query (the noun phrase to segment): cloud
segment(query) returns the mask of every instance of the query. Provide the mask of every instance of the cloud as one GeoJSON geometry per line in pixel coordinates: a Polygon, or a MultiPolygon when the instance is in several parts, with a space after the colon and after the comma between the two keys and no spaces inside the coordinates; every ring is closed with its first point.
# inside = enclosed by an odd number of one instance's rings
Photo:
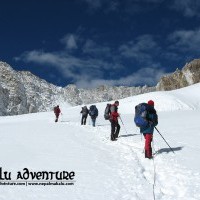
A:
{"type": "Polygon", "coordinates": [[[172,9],[182,12],[185,15],[183,16],[189,17],[200,16],[200,1],[198,0],[174,0],[172,7],[171,5],[172,9]]]}
{"type": "Polygon", "coordinates": [[[89,8],[89,10],[92,14],[96,11],[101,10],[99,9],[103,10],[104,13],[115,12],[122,12],[126,14],[130,14],[131,15],[140,12],[144,12],[147,10],[151,10],[157,7],[154,6],[161,4],[165,0],[122,0],[124,1],[118,0],[81,0],[81,2],[83,2],[87,4],[89,8]],[[146,3],[149,5],[144,7],[144,3],[146,3]]]}
{"type": "Polygon", "coordinates": [[[88,54],[95,54],[97,56],[103,56],[107,57],[111,56],[111,51],[110,47],[101,45],[98,45],[97,43],[90,39],[86,40],[85,44],[84,44],[82,49],[83,53],[88,54]]]}
{"type": "Polygon", "coordinates": [[[99,79],[97,78],[88,80],[86,76],[84,79],[84,77],[76,82],[76,85],[79,86],[83,87],[88,88],[92,86],[95,87],[103,85],[108,85],[112,86],[115,85],[122,86],[145,85],[156,85],[159,80],[160,80],[161,76],[162,76],[166,74],[165,70],[157,68],[158,67],[145,67],[147,68],[143,68],[135,72],[128,76],[122,77],[119,79],[112,79],[108,80],[104,79],[99,79]]]}
{"type": "Polygon", "coordinates": [[[167,35],[165,40],[160,43],[160,36],[152,35],[142,35],[138,37],[133,40],[123,44],[119,48],[119,52],[121,56],[128,59],[132,59],[132,62],[136,62],[141,65],[148,66],[154,65],[155,63],[159,63],[159,61],[166,62],[183,61],[183,59],[187,61],[190,59],[194,58],[199,55],[200,37],[200,28],[193,30],[183,30],[175,31],[168,35],[167,35]]]}
{"type": "Polygon", "coordinates": [[[20,57],[16,58],[16,60],[22,60],[25,62],[30,63],[30,62],[46,66],[50,66],[54,68],[60,72],[64,78],[68,79],[72,79],[74,83],[79,87],[84,87],[88,88],[95,87],[102,85],[125,85],[123,86],[130,85],[128,86],[135,85],[142,85],[146,84],[151,85],[155,85],[162,75],[165,74],[164,70],[158,68],[158,66],[145,67],[135,72],[130,75],[123,77],[119,79],[114,77],[116,74],[112,72],[119,72],[123,70],[124,66],[119,64],[106,62],[101,60],[95,59],[90,59],[86,60],[77,58],[63,53],[51,53],[40,51],[31,51],[23,53],[20,57]],[[109,81],[109,77],[111,77],[109,81]],[[107,74],[107,76],[104,75],[107,74]]]}
{"type": "Polygon", "coordinates": [[[200,28],[199,28],[195,30],[182,30],[176,31],[169,35],[168,40],[171,43],[170,48],[170,49],[174,49],[179,51],[182,52],[197,52],[199,51],[200,41],[200,28]]]}
{"type": "Polygon", "coordinates": [[[82,79],[86,80],[90,80],[95,78],[99,78],[103,77],[106,72],[114,70],[120,70],[124,67],[122,65],[115,63],[110,63],[103,60],[90,58],[88,59],[84,59],[78,58],[68,54],[65,52],[54,52],[52,53],[40,51],[33,50],[35,51],[24,52],[21,56],[15,58],[16,61],[22,60],[23,62],[30,63],[34,63],[46,66],[50,66],[54,68],[60,72],[64,78],[68,79],[72,79],[75,83],[82,79]]]}
{"type": "Polygon", "coordinates": [[[84,1],[92,8],[97,9],[101,7],[103,3],[103,0],[82,0],[84,1]]]}
{"type": "Polygon", "coordinates": [[[73,34],[67,34],[61,41],[69,48],[54,52],[47,52],[40,50],[36,50],[24,52],[20,56],[15,58],[16,61],[20,61],[37,64],[41,66],[46,70],[50,67],[58,71],[63,79],[70,80],[79,87],[95,87],[101,85],[122,85],[126,86],[141,85],[155,85],[159,79],[165,72],[160,63],[155,58],[158,54],[160,48],[154,37],[150,35],[143,35],[138,37],[133,40],[121,45],[119,48],[111,48],[105,45],[96,43],[94,40],[81,38],[80,36],[73,34]],[[76,43],[70,41],[79,41],[79,47],[78,51],[68,51],[78,46],[76,43]],[[140,70],[137,70],[139,66],[140,70]]]}
{"type": "MultiPolygon", "coordinates": [[[[111,1],[105,0],[80,0],[83,2],[87,4],[90,10],[93,13],[98,10],[102,8],[105,13],[116,11],[119,12],[119,11],[130,14],[134,14],[139,12],[143,12],[148,10],[152,10],[154,9],[165,1],[166,0],[122,0],[124,1],[118,0],[109,0],[111,1]],[[148,6],[144,6],[145,3],[148,6]]],[[[198,0],[174,0],[168,2],[169,8],[181,12],[187,17],[192,17],[196,16],[200,17],[200,1],[198,0]]]]}
{"type": "Polygon", "coordinates": [[[66,36],[61,39],[61,43],[63,43],[65,45],[66,49],[70,49],[69,50],[73,49],[77,49],[78,48],[77,45],[76,38],[78,37],[72,34],[67,34],[66,36]]]}
{"type": "Polygon", "coordinates": [[[134,40],[122,45],[119,47],[119,51],[121,55],[127,58],[132,58],[139,62],[151,63],[153,59],[152,55],[159,51],[160,48],[158,44],[152,35],[143,35],[138,37],[134,40]]]}

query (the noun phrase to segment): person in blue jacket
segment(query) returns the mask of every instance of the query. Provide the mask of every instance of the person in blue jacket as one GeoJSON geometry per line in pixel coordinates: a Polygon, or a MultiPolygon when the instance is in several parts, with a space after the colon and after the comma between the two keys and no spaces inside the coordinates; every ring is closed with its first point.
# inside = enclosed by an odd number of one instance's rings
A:
{"type": "Polygon", "coordinates": [[[152,150],[151,143],[153,139],[153,136],[154,128],[158,123],[158,119],[156,111],[154,108],[154,101],[150,100],[148,102],[149,107],[147,112],[146,114],[146,118],[148,122],[148,125],[146,127],[142,127],[140,128],[140,132],[143,133],[145,140],[145,158],[147,158],[151,159],[152,157],[152,150]]]}

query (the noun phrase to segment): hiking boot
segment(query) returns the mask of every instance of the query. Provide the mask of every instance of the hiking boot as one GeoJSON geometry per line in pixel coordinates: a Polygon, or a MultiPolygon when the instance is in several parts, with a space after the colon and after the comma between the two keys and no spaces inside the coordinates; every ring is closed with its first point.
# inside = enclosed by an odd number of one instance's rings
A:
{"type": "Polygon", "coordinates": [[[111,136],[111,141],[116,141],[117,139],[113,136],[111,136]]]}

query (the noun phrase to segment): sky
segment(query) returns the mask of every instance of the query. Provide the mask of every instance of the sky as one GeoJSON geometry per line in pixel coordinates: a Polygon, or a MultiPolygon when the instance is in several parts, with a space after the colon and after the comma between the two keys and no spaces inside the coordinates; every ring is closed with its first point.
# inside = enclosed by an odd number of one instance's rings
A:
{"type": "Polygon", "coordinates": [[[81,0],[31,0],[27,1],[23,0],[1,0],[0,13],[0,60],[9,64],[16,70],[27,70],[53,84],[64,87],[69,84],[75,84],[80,88],[87,88],[96,87],[102,85],[123,86],[141,86],[145,85],[154,86],[163,75],[174,72],[177,68],[181,69],[186,63],[194,59],[199,58],[200,36],[200,1],[196,0],[81,0]]]}

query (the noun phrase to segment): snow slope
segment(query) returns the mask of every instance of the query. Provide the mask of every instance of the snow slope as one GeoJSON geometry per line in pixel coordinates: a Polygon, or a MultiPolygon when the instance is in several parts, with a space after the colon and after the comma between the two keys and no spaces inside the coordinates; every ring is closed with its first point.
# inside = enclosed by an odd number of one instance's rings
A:
{"type": "Polygon", "coordinates": [[[18,186],[0,185],[1,192],[0,197],[1,200],[31,200],[35,199],[46,200],[67,200],[151,200],[200,200],[200,161],[199,150],[200,126],[199,122],[200,108],[200,83],[186,88],[168,92],[155,92],[136,96],[120,100],[119,112],[124,123],[124,127],[120,121],[121,127],[120,138],[114,142],[110,142],[110,126],[109,122],[103,119],[103,112],[107,102],[96,104],[100,114],[97,120],[97,127],[92,127],[89,118],[86,126],[80,126],[80,114],[81,106],[73,107],[61,107],[63,113],[58,123],[54,123],[54,115],[50,112],[7,117],[0,117],[0,166],[3,170],[12,172],[13,178],[18,171],[22,171],[25,167],[33,171],[75,171],[75,185],[65,186],[43,186],[39,185],[25,186],[20,185],[18,186]],[[158,111],[159,119],[159,124],[157,127],[175,152],[174,155],[159,134],[155,132],[154,137],[153,147],[155,155],[153,160],[145,159],[143,152],[144,140],[133,122],[134,112],[135,105],[141,102],[145,102],[150,99],[155,100],[155,107],[158,111]]]}

